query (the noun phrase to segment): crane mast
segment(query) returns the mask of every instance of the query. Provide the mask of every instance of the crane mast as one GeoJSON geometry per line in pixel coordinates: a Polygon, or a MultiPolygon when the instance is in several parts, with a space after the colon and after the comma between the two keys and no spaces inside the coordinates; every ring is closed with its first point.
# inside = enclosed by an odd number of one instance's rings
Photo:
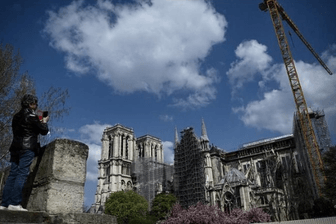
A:
{"type": "Polygon", "coordinates": [[[283,60],[285,65],[291,88],[294,98],[303,136],[305,145],[307,149],[315,181],[318,196],[321,196],[321,189],[326,177],[323,174],[323,164],[319,148],[309,115],[308,109],[298,75],[290,49],[281,19],[281,16],[293,29],[308,48],[320,62],[323,67],[327,70],[329,74],[333,74],[331,72],[300,33],[297,28],[276,0],[264,0],[264,2],[259,5],[260,9],[264,11],[269,10],[270,15],[281,52],[283,60]]]}

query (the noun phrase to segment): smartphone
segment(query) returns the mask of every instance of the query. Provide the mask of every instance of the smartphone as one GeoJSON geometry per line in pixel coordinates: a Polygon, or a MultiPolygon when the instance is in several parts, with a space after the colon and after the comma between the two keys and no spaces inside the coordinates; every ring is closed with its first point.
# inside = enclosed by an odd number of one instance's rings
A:
{"type": "Polygon", "coordinates": [[[48,111],[43,111],[43,117],[47,117],[48,115],[48,111]]]}

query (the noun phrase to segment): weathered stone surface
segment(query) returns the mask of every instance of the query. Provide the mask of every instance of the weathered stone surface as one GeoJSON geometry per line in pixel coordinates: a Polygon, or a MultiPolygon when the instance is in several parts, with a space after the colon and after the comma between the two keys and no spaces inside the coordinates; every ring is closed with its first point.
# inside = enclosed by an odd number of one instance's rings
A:
{"type": "Polygon", "coordinates": [[[16,211],[0,210],[0,223],[3,224],[17,223],[25,224],[29,223],[50,224],[117,224],[117,218],[109,215],[88,214],[84,213],[70,213],[64,214],[62,213],[51,215],[45,212],[26,212],[16,211]]]}
{"type": "Polygon", "coordinates": [[[32,211],[45,211],[51,214],[64,213],[75,213],[82,212],[82,208],[84,201],[84,186],[86,174],[86,162],[88,155],[88,146],[82,143],[76,141],[63,139],[57,139],[46,147],[45,151],[42,157],[33,183],[33,187],[28,202],[27,208],[32,211]]]}
{"type": "Polygon", "coordinates": [[[43,212],[33,212],[13,211],[8,211],[0,210],[0,222],[1,224],[10,223],[51,223],[52,219],[47,213],[43,212]]]}
{"type": "Polygon", "coordinates": [[[56,221],[62,221],[57,223],[85,224],[117,224],[117,220],[116,217],[108,215],[89,214],[85,213],[69,213],[65,214],[58,214],[57,218],[55,220],[55,224],[56,224],[56,221]]]}

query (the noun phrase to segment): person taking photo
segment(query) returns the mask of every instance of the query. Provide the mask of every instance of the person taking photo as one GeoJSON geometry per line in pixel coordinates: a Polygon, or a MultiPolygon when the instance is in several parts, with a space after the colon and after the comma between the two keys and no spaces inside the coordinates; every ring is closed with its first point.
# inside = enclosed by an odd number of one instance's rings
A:
{"type": "Polygon", "coordinates": [[[39,134],[43,135],[47,135],[48,131],[49,131],[47,123],[49,120],[49,116],[43,117],[41,121],[36,113],[38,103],[38,99],[35,95],[27,94],[23,96],[21,103],[21,110],[14,115],[12,122],[13,140],[10,149],[10,159],[11,167],[10,172],[5,184],[3,192],[0,210],[9,209],[7,210],[27,211],[27,209],[23,208],[21,204],[22,200],[22,190],[29,174],[31,164],[40,146],[38,140],[39,134]]]}

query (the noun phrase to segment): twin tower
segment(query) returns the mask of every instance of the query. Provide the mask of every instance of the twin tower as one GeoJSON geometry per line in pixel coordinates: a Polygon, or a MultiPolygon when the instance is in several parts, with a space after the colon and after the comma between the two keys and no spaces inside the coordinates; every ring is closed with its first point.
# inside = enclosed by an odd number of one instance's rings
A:
{"type": "Polygon", "coordinates": [[[98,161],[99,176],[97,189],[95,197],[95,209],[97,213],[99,210],[103,211],[105,203],[111,193],[124,190],[130,190],[135,188],[134,183],[132,180],[132,168],[135,162],[139,161],[143,158],[146,158],[154,162],[162,164],[164,160],[163,147],[162,142],[159,138],[149,135],[145,135],[138,138],[135,137],[134,132],[132,128],[128,128],[119,124],[117,124],[112,127],[108,127],[103,131],[102,141],[101,160],[98,161]]]}

